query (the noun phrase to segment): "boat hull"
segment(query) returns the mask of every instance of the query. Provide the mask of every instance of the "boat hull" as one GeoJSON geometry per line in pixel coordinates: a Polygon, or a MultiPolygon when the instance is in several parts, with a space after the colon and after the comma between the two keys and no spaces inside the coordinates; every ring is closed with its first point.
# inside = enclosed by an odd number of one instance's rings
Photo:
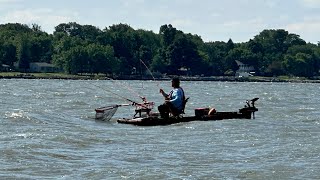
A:
{"type": "MultiPolygon", "coordinates": [[[[117,121],[118,123],[125,124],[130,124],[140,126],[152,126],[163,125],[167,125],[185,122],[198,121],[213,121],[231,119],[251,119],[252,116],[252,111],[246,111],[241,113],[239,112],[217,112],[214,114],[210,115],[196,116],[176,117],[170,117],[165,119],[158,116],[154,116],[138,118],[126,119],[127,118],[119,119],[117,121]]],[[[256,108],[253,112],[258,111],[256,108]]]]}

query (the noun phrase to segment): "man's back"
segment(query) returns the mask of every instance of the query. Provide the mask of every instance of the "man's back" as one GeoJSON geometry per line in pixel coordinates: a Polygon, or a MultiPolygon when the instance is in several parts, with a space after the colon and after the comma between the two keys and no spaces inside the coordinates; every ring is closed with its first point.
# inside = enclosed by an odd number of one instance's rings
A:
{"type": "Polygon", "coordinates": [[[171,92],[170,97],[170,101],[173,105],[173,106],[179,110],[182,110],[183,109],[184,93],[183,89],[181,88],[174,88],[171,92]]]}

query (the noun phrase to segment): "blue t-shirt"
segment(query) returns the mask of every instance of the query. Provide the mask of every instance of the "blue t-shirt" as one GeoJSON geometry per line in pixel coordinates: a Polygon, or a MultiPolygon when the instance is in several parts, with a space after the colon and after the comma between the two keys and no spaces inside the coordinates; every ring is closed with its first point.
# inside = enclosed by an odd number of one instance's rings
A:
{"type": "Polygon", "coordinates": [[[173,106],[179,110],[182,110],[183,106],[182,107],[183,101],[184,93],[182,89],[180,88],[176,88],[172,90],[169,95],[170,101],[173,105],[173,106]]]}

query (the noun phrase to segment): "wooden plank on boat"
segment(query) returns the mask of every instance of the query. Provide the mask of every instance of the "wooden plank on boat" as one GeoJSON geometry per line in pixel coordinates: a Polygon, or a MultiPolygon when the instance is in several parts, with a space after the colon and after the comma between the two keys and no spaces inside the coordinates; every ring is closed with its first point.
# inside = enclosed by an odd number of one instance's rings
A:
{"type": "MultiPolygon", "coordinates": [[[[197,121],[212,121],[228,119],[248,119],[255,118],[255,112],[259,110],[255,106],[255,102],[260,98],[254,98],[246,101],[246,105],[237,112],[217,112],[213,107],[211,110],[208,108],[199,108],[195,109],[195,116],[177,117],[161,118],[159,113],[154,113],[150,112],[152,108],[147,108],[147,111],[138,111],[136,108],[136,113],[132,118],[128,118],[118,119],[117,122],[124,124],[129,124],[141,126],[148,126],[167,125],[184,122],[197,121]],[[136,118],[137,113],[137,111],[139,114],[136,118]],[[146,114],[141,114],[143,112],[146,114]]],[[[109,110],[109,107],[104,107],[96,109],[96,118],[104,112],[109,110]]],[[[119,108],[119,105],[115,106],[119,108]]]]}
{"type": "Polygon", "coordinates": [[[212,115],[195,116],[179,117],[170,117],[166,119],[164,119],[158,116],[152,116],[143,118],[121,119],[117,120],[118,123],[125,124],[130,124],[140,126],[148,126],[167,125],[174,124],[183,122],[200,121],[214,121],[228,119],[251,119],[251,113],[228,112],[227,112],[218,112],[212,115]]]}

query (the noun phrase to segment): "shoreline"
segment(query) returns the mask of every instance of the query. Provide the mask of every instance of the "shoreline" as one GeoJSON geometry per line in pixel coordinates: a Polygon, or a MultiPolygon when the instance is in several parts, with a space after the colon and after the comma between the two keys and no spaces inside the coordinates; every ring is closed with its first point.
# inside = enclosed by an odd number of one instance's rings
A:
{"type": "MultiPolygon", "coordinates": [[[[320,79],[309,79],[297,77],[291,78],[285,77],[287,78],[281,77],[266,77],[258,76],[244,77],[240,78],[231,76],[212,76],[208,77],[190,76],[180,76],[181,81],[209,81],[232,82],[276,82],[299,83],[320,83],[320,79]]],[[[100,75],[70,75],[66,74],[48,73],[0,73],[0,79],[50,79],[73,80],[111,80],[108,77],[100,75]]],[[[114,78],[114,80],[148,80],[165,81],[169,81],[172,77],[166,77],[156,78],[145,76],[146,77],[136,76],[124,76],[120,77],[114,78]]]]}

